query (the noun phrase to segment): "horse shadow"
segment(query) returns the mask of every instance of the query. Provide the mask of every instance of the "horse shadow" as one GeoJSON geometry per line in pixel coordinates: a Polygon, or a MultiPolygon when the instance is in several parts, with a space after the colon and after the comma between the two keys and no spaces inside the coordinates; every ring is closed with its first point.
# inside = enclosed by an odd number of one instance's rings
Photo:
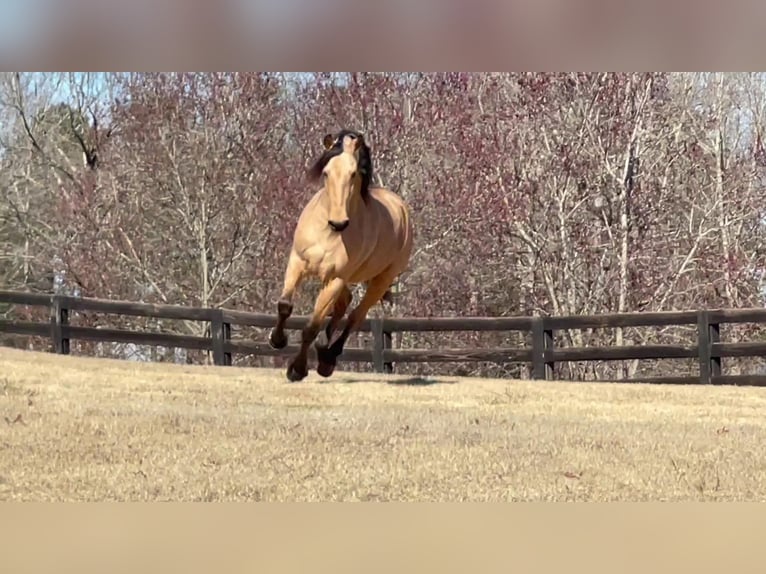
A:
{"type": "Polygon", "coordinates": [[[328,382],[334,382],[344,384],[375,383],[385,382],[387,384],[397,386],[427,386],[445,384],[456,384],[457,380],[447,380],[443,379],[439,380],[427,377],[416,376],[401,378],[390,378],[385,377],[381,378],[373,376],[357,376],[353,375],[342,379],[328,379],[328,382]]]}

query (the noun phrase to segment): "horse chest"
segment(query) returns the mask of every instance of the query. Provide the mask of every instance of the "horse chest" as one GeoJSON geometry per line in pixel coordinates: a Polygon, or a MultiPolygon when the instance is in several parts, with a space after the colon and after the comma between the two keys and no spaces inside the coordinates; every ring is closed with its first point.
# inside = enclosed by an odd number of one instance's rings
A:
{"type": "Polygon", "coordinates": [[[352,282],[365,281],[387,265],[383,260],[388,251],[383,249],[383,254],[376,254],[380,251],[379,232],[377,222],[357,219],[352,221],[351,225],[342,235],[332,234],[323,229],[315,228],[297,235],[295,239],[294,247],[306,264],[306,271],[324,282],[335,277],[340,277],[352,282]]]}
{"type": "Polygon", "coordinates": [[[326,280],[335,276],[348,264],[348,257],[342,246],[334,246],[331,248],[325,244],[322,243],[309,246],[302,251],[302,256],[306,263],[307,271],[323,280],[326,280]]]}

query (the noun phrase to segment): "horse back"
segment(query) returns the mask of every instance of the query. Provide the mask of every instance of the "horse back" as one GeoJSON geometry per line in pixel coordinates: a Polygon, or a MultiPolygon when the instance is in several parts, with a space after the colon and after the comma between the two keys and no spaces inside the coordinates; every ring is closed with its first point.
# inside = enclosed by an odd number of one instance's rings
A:
{"type": "Polygon", "coordinates": [[[397,234],[403,233],[407,234],[412,232],[412,225],[409,207],[405,201],[400,195],[385,187],[374,187],[370,189],[370,195],[374,201],[378,203],[382,209],[380,215],[381,222],[389,222],[394,225],[392,230],[386,229],[385,232],[397,234]]]}
{"type": "Polygon", "coordinates": [[[370,188],[370,196],[378,205],[378,221],[376,226],[378,231],[378,243],[383,244],[388,244],[390,249],[397,253],[396,258],[408,259],[412,248],[413,238],[413,226],[409,207],[405,200],[399,195],[387,188],[382,187],[370,188]]]}

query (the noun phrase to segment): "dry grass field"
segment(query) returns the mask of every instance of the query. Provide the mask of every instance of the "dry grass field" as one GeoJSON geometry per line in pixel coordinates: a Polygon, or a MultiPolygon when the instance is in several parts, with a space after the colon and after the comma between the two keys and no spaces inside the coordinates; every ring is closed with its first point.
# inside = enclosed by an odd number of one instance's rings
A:
{"type": "Polygon", "coordinates": [[[0,348],[0,499],[35,501],[171,500],[188,501],[455,501],[766,500],[766,388],[656,386],[441,378],[426,380],[338,372],[327,381],[312,373],[303,383],[286,383],[281,370],[162,365],[52,355],[0,348]]]}

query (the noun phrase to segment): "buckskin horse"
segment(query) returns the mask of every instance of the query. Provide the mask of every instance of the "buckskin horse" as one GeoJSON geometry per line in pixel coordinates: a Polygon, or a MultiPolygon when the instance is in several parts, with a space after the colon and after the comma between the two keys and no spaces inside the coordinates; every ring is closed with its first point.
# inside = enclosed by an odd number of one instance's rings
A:
{"type": "Polygon", "coordinates": [[[315,300],[314,310],[302,331],[300,348],[288,363],[286,375],[291,382],[301,381],[308,373],[308,350],[313,341],[317,354],[317,373],[328,378],[333,372],[349,335],[366,317],[368,312],[377,302],[390,296],[389,286],[408,266],[413,247],[414,232],[409,207],[401,197],[388,188],[372,186],[373,167],[370,149],[360,132],[345,129],[335,134],[326,134],[323,139],[324,151],[308,171],[309,179],[314,184],[321,179],[322,185],[305,206],[296,224],[284,278],[283,288],[277,304],[277,320],[268,340],[272,348],[283,349],[289,342],[284,330],[285,323],[292,313],[295,293],[305,279],[311,277],[319,279],[322,288],[315,300]],[[365,295],[350,312],[342,332],[338,327],[353,299],[349,285],[366,283],[365,295]],[[329,314],[330,319],[326,328],[320,333],[321,326],[329,314]]]}

